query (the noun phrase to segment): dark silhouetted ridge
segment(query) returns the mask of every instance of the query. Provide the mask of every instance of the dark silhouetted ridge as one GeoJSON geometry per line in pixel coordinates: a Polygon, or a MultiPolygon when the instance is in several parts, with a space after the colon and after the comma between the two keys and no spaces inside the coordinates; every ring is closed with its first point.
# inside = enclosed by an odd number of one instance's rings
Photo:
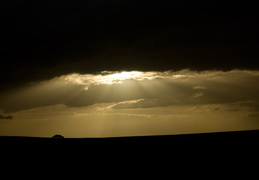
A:
{"type": "Polygon", "coordinates": [[[29,137],[13,136],[0,136],[0,144],[19,145],[24,145],[28,144],[33,145],[33,144],[38,145],[69,145],[82,146],[94,148],[103,147],[121,147],[128,146],[132,148],[137,147],[144,147],[153,146],[168,147],[174,145],[188,146],[193,147],[198,145],[201,146],[215,146],[248,145],[252,146],[257,145],[259,136],[259,130],[249,130],[245,131],[237,131],[223,132],[203,133],[191,134],[169,135],[141,136],[118,137],[96,138],[68,138],[54,139],[50,137],[48,138],[29,137]]]}

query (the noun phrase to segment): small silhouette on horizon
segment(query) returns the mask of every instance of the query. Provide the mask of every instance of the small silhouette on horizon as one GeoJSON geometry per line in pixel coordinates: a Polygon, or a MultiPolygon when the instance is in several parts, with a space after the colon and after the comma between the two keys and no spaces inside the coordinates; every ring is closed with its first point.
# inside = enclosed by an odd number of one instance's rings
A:
{"type": "Polygon", "coordinates": [[[54,139],[64,139],[64,136],[57,134],[51,137],[54,139]]]}

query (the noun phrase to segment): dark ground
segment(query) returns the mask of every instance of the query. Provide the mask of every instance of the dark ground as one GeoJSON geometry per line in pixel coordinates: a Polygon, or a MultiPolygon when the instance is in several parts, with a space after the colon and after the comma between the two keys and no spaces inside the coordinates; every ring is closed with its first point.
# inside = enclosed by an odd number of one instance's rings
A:
{"type": "Polygon", "coordinates": [[[244,147],[254,147],[258,146],[259,130],[249,130],[247,131],[238,131],[224,132],[206,133],[194,134],[172,135],[145,136],[120,137],[102,138],[69,138],[59,139],[47,138],[27,137],[5,136],[0,136],[0,143],[6,147],[11,146],[21,147],[28,146],[40,146],[49,147],[64,146],[77,148],[77,147],[95,150],[103,148],[108,149],[126,148],[137,149],[145,148],[146,149],[151,148],[166,149],[170,148],[175,149],[181,149],[188,148],[192,149],[199,148],[211,148],[215,147],[219,148],[244,147]]]}
{"type": "Polygon", "coordinates": [[[102,138],[81,138],[76,139],[70,138],[60,139],[44,138],[22,137],[0,137],[1,162],[7,169],[12,168],[16,168],[23,173],[30,172],[30,168],[40,171],[39,176],[44,175],[48,178],[53,176],[53,172],[56,177],[65,177],[72,172],[72,177],[79,174],[86,177],[90,176],[99,177],[115,177],[116,175],[123,179],[123,177],[130,177],[135,178],[141,176],[143,180],[149,177],[157,177],[157,178],[178,176],[191,178],[204,176],[209,177],[238,176],[241,172],[246,176],[254,172],[257,175],[258,159],[258,146],[259,130],[251,131],[224,132],[216,133],[210,133],[183,135],[152,136],[136,137],[102,138]]]}

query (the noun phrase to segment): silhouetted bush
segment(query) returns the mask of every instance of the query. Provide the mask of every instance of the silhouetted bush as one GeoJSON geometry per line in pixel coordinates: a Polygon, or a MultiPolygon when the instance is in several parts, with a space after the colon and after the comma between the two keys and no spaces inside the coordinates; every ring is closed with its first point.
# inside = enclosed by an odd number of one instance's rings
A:
{"type": "Polygon", "coordinates": [[[52,137],[54,139],[63,139],[65,138],[61,135],[57,134],[52,137]]]}

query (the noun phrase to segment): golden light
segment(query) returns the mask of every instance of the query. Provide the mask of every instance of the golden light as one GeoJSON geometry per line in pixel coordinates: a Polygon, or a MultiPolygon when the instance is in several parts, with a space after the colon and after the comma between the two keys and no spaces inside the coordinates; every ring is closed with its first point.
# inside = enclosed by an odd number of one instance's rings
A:
{"type": "Polygon", "coordinates": [[[156,72],[150,72],[130,71],[115,72],[111,71],[104,71],[100,74],[95,75],[93,74],[80,74],[76,73],[63,76],[60,77],[61,79],[71,83],[85,86],[85,90],[87,90],[91,85],[110,84],[119,84],[123,83],[123,81],[127,80],[131,80],[141,81],[145,79],[151,80],[160,77],[160,74],[156,72]]]}
{"type": "Polygon", "coordinates": [[[14,119],[10,120],[2,119],[0,129],[0,135],[33,136],[40,136],[44,137],[51,136],[58,133],[68,137],[108,137],[169,134],[202,132],[247,129],[259,129],[259,124],[258,119],[259,115],[258,110],[259,98],[258,94],[259,88],[258,84],[259,76],[259,71],[253,71],[233,70],[228,72],[218,71],[207,71],[199,72],[187,70],[180,71],[151,72],[131,71],[104,71],[97,74],[82,74],[76,73],[65,75],[46,81],[33,83],[23,88],[5,95],[1,100],[1,103],[14,119]]]}

